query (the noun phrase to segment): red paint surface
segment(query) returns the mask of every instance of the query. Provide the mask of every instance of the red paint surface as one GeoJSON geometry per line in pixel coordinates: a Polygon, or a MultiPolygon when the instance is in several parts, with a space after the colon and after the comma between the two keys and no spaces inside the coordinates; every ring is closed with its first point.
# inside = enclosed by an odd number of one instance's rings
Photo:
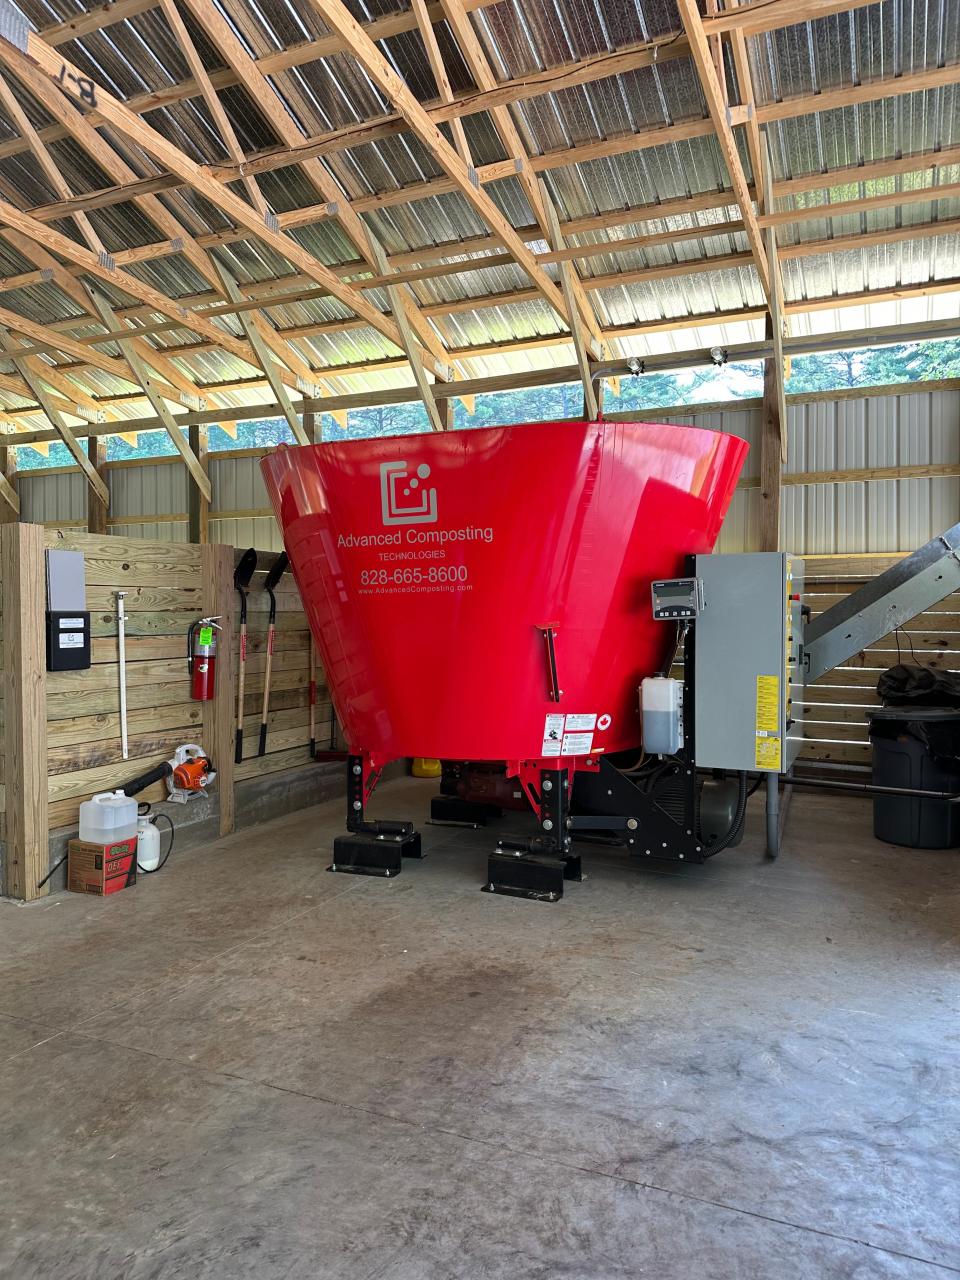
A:
{"type": "Polygon", "coordinates": [[[693,428],[626,423],[556,423],[286,448],[264,457],[261,467],[351,751],[368,753],[380,762],[402,756],[512,760],[543,757],[545,716],[560,713],[609,717],[609,727],[594,731],[591,752],[623,750],[640,742],[637,685],[662,665],[673,638],[673,627],[651,620],[650,581],[683,573],[685,554],[712,551],[748,449],[737,437],[693,428]],[[561,702],[551,702],[541,626],[554,625],[561,702]]]}

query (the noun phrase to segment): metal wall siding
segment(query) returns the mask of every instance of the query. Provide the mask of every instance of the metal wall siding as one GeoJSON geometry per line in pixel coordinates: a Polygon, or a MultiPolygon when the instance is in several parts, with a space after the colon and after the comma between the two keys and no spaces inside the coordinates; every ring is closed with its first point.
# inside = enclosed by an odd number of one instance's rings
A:
{"type": "MultiPolygon", "coordinates": [[[[903,394],[794,404],[789,407],[787,474],[960,461],[960,391],[916,391],[903,394]]],[[[783,486],[781,545],[799,554],[819,554],[905,551],[915,548],[960,518],[960,477],[783,486]]],[[[210,538],[235,545],[280,550],[280,536],[271,515],[218,518],[215,512],[255,512],[270,508],[256,457],[219,456],[210,463],[213,498],[210,538]]],[[[187,475],[179,461],[138,468],[110,468],[111,517],[182,514],[187,506],[187,475]]],[[[86,485],[79,473],[47,475],[25,472],[19,478],[24,520],[39,522],[86,519],[86,485]]],[[[759,476],[760,405],[698,411],[696,406],[669,413],[638,411],[637,418],[724,431],[746,439],[752,447],[743,470],[745,479],[759,476]]],[[[736,492],[718,546],[724,552],[754,550],[758,547],[760,498],[757,487],[736,492]]],[[[111,525],[112,534],[183,542],[188,534],[185,520],[111,525]]]]}
{"type": "Polygon", "coordinates": [[[243,456],[235,458],[219,458],[211,460],[210,473],[213,495],[212,509],[216,511],[259,510],[270,506],[260,469],[260,461],[258,457],[243,456]]]}
{"type": "Polygon", "coordinates": [[[210,534],[211,541],[227,543],[236,547],[255,547],[261,550],[282,550],[282,541],[274,517],[267,517],[221,520],[211,517],[210,534]]]}
{"type": "Polygon", "coordinates": [[[86,520],[86,481],[80,472],[45,475],[41,471],[33,472],[21,472],[18,478],[18,488],[21,504],[21,518],[24,522],[39,523],[74,520],[86,520]]]}
{"type": "Polygon", "coordinates": [[[136,466],[111,468],[108,473],[111,494],[110,513],[114,518],[129,516],[162,515],[186,512],[188,499],[188,478],[185,466],[178,461],[144,467],[136,466]]]}

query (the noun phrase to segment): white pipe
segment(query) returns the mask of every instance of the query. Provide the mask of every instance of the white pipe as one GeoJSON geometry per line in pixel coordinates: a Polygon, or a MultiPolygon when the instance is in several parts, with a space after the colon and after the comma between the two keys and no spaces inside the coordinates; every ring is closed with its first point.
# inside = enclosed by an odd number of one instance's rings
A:
{"type": "Polygon", "coordinates": [[[120,720],[122,756],[124,760],[128,759],[127,702],[126,681],[125,638],[125,613],[124,606],[125,592],[116,592],[117,604],[119,678],[120,720]]]}

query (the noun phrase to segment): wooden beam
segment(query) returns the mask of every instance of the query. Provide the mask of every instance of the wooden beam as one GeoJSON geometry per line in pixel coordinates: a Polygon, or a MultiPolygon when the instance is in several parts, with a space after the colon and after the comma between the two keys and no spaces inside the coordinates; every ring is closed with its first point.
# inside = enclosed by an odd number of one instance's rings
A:
{"type": "MultiPolygon", "coordinates": [[[[960,183],[947,183],[940,185],[901,189],[879,195],[814,205],[763,214],[758,220],[762,228],[768,226],[794,225],[812,221],[828,221],[834,218],[866,213],[879,209],[905,206],[916,203],[936,203],[940,201],[960,197],[960,183]]],[[[901,229],[905,234],[912,229],[908,226],[901,229]]]]}
{"type": "MultiPolygon", "coordinates": [[[[188,540],[192,543],[209,543],[210,502],[196,485],[189,485],[188,490],[188,540]]],[[[205,474],[209,476],[208,425],[199,424],[188,427],[188,444],[197,458],[205,474]]]]}
{"type": "MultiPolygon", "coordinates": [[[[817,174],[773,184],[775,199],[818,189],[828,189],[905,174],[936,173],[937,168],[960,163],[960,147],[936,153],[919,153],[865,166],[851,166],[829,174],[817,174]]],[[[577,235],[648,221],[660,221],[730,206],[735,200],[732,192],[720,191],[654,204],[641,205],[571,220],[560,224],[564,236],[577,235]]],[[[938,186],[771,214],[758,218],[759,225],[780,225],[844,215],[869,209],[946,198],[960,194],[960,183],[938,186]]],[[[460,242],[439,245],[390,256],[389,265],[396,268],[399,281],[435,278],[437,273],[424,271],[402,272],[404,266],[500,246],[496,237],[487,235],[460,242]]],[[[607,244],[582,246],[582,257],[632,247],[669,243],[679,239],[715,236],[743,230],[742,222],[731,221],[617,241],[613,247],[607,244]]],[[[163,240],[136,251],[147,261],[179,250],[163,240]]],[[[197,237],[197,244],[207,247],[243,239],[246,233],[241,232],[197,237]]],[[[311,293],[276,293],[273,300],[277,303],[324,296],[320,288],[311,293]]],[[[22,286],[40,279],[36,272],[30,279],[8,278],[0,281],[0,289],[22,286]]],[[[252,307],[258,305],[254,299],[268,293],[268,285],[248,287],[251,300],[242,305],[252,307]]],[[[376,277],[356,280],[357,288],[384,287],[386,280],[376,277]]],[[[541,238],[541,229],[535,226],[517,228],[529,242],[541,238]]],[[[350,262],[334,269],[346,277],[356,274],[363,264],[350,262]]],[[[186,306],[209,302],[215,295],[197,295],[180,301],[186,306]]],[[[231,314],[236,310],[228,305],[209,308],[205,315],[231,314]]],[[[476,263],[478,270],[507,260],[507,254],[476,263]]],[[[147,327],[145,333],[160,332],[175,327],[172,322],[147,327]]],[[[298,274],[285,278],[284,283],[300,284],[305,278],[298,274]]],[[[557,254],[537,255],[542,263],[559,260],[557,254]]],[[[462,269],[453,263],[444,265],[442,273],[462,269]]],[[[69,321],[51,326],[57,330],[71,326],[69,321]]],[[[346,321],[344,326],[357,327],[358,321],[346,321]]],[[[464,271],[472,268],[472,262],[461,264],[464,271]]],[[[80,338],[80,342],[94,342],[98,339],[80,338]]],[[[118,265],[125,255],[114,255],[118,265]]],[[[334,332],[340,325],[331,325],[329,331],[334,332]]],[[[576,249],[565,251],[572,256],[576,249]]]]}
{"type": "MultiPolygon", "coordinates": [[[[455,99],[433,26],[426,0],[412,0],[411,7],[417,21],[417,25],[423,42],[440,101],[449,105],[455,99]]],[[[464,163],[469,167],[473,167],[473,161],[461,119],[455,116],[450,122],[451,132],[456,149],[464,163]]]]}
{"type": "Polygon", "coordinates": [[[107,2],[96,6],[65,21],[45,27],[41,33],[46,42],[54,46],[82,38],[99,31],[108,26],[138,15],[155,7],[157,0],[107,0],[107,2]]]}
{"type": "MultiPolygon", "coordinates": [[[[584,416],[587,421],[596,421],[599,416],[599,401],[590,366],[590,355],[573,292],[572,282],[573,270],[571,262],[565,260],[560,263],[561,284],[567,299],[572,321],[571,334],[583,389],[584,403],[584,416]]],[[[548,224],[547,228],[550,242],[556,251],[563,251],[564,245],[557,215],[548,193],[543,190],[543,205],[548,224]]]]}
{"type": "Polygon", "coordinates": [[[177,43],[184,55],[188,65],[219,132],[225,149],[241,170],[241,179],[253,206],[266,218],[270,211],[253,176],[243,171],[244,154],[228,117],[221,103],[178,10],[174,0],[160,0],[162,10],[177,43]]]}
{"type": "Polygon", "coordinates": [[[771,280],[760,228],[757,223],[750,191],[729,122],[725,93],[714,68],[703,26],[695,0],[677,0],[682,23],[690,44],[690,50],[706,100],[744,225],[752,256],[763,291],[769,301],[776,284],[771,280]]]}
{"type": "MultiPolygon", "coordinates": [[[[92,489],[87,487],[87,532],[96,535],[106,535],[108,531],[109,504],[104,502],[92,489]]],[[[87,450],[89,461],[103,481],[109,493],[109,486],[105,472],[105,466],[107,458],[107,437],[90,436],[87,440],[87,450]]]]}
{"type": "Polygon", "coordinates": [[[216,764],[218,776],[216,786],[219,808],[219,832],[222,837],[234,831],[235,818],[234,761],[236,684],[236,653],[238,630],[237,594],[233,587],[234,549],[228,545],[206,543],[201,546],[201,574],[203,589],[203,611],[205,615],[219,617],[221,629],[219,636],[215,697],[203,703],[203,744],[216,764]]]}
{"type": "MultiPolygon", "coordinates": [[[[781,463],[786,462],[788,446],[788,423],[785,394],[786,369],[783,346],[786,320],[783,311],[782,291],[776,287],[771,294],[768,333],[773,345],[772,359],[765,361],[764,370],[764,385],[766,394],[768,371],[773,384],[771,391],[777,398],[777,418],[780,434],[780,453],[781,463]]],[[[764,183],[766,208],[772,206],[772,171],[768,135],[765,128],[761,141],[762,158],[761,169],[764,183]]],[[[776,229],[770,225],[763,232],[766,247],[768,266],[771,280],[778,281],[780,272],[777,250],[776,229]]]]}
{"type": "MultiPolygon", "coordinates": [[[[50,228],[34,223],[31,217],[0,201],[0,224],[10,226],[44,246],[82,266],[85,273],[115,286],[168,317],[179,327],[190,329],[256,367],[247,347],[197,313],[188,311],[166,295],[130,275],[120,274],[91,251],[50,228]]],[[[42,341],[49,342],[49,332],[39,334],[42,341]]],[[[82,350],[82,358],[87,359],[87,350],[82,350]]],[[[25,331],[18,318],[18,329],[25,331]]]]}
{"type": "MultiPolygon", "coordinates": [[[[784,259],[798,259],[892,243],[914,241],[942,236],[955,237],[960,231],[960,218],[928,223],[907,224],[903,226],[874,231],[863,231],[847,237],[836,237],[806,242],[780,247],[779,256],[784,259]]],[[[774,230],[774,224],[770,224],[768,230],[774,230]]]]}
{"type": "Polygon", "coordinates": [[[8,897],[32,901],[48,891],[37,888],[48,869],[48,826],[46,712],[45,589],[44,529],[41,525],[13,523],[0,526],[0,583],[3,623],[3,727],[5,802],[5,852],[3,870],[3,891],[8,897]]]}
{"type": "MultiPolygon", "coordinates": [[[[120,337],[118,344],[126,360],[155,412],[162,422],[172,443],[182,458],[192,479],[207,500],[211,497],[210,481],[180,428],[175,421],[157,387],[130,340],[120,337]]],[[[108,330],[116,330],[118,325],[115,314],[106,298],[99,290],[89,286],[87,291],[93,306],[108,330]]]]}
{"type": "MultiPolygon", "coordinates": [[[[215,45],[252,92],[253,100],[276,136],[292,147],[303,137],[287,106],[279,97],[275,86],[264,77],[218,9],[208,0],[187,0],[192,10],[215,45]]],[[[448,377],[446,353],[436,334],[406,291],[391,292],[392,280],[386,280],[399,347],[409,359],[415,380],[424,392],[424,402],[430,415],[432,401],[424,368],[425,356],[437,377],[448,377]]],[[[354,211],[326,168],[317,161],[309,160],[302,168],[336,217],[362,257],[382,272],[388,272],[386,256],[378,240],[354,211]]]]}
{"type": "MultiPolygon", "coordinates": [[[[248,312],[242,310],[239,314],[240,322],[264,372],[295,440],[300,444],[311,443],[305,435],[298,416],[277,371],[271,353],[262,342],[261,336],[248,312]]],[[[235,304],[241,300],[240,290],[230,273],[223,266],[219,265],[220,274],[227,297],[235,304]]],[[[209,491],[205,496],[209,499],[209,491]]]]}
{"type": "MultiPolygon", "coordinates": [[[[787,427],[781,419],[781,401],[778,389],[779,380],[774,358],[766,358],[764,366],[760,451],[760,481],[761,497],[759,543],[760,551],[779,551],[782,478],[782,443],[787,427]]],[[[768,329],[773,327],[768,316],[768,329]]]]}
{"type": "MultiPolygon", "coordinates": [[[[9,82],[4,77],[0,77],[0,102],[17,130],[28,146],[50,187],[62,198],[69,198],[72,194],[50,151],[39,139],[32,123],[20,105],[9,82]]],[[[78,229],[91,248],[98,252],[105,252],[103,244],[97,235],[85,212],[77,211],[72,215],[78,229]]]]}
{"type": "Polygon", "coordinates": [[[15,447],[3,445],[0,449],[0,524],[11,523],[19,520],[20,504],[16,484],[17,473],[15,447]]]}
{"type": "MultiPolygon", "coordinates": [[[[89,297],[78,279],[71,274],[70,270],[42,246],[20,232],[7,227],[5,234],[6,239],[24,256],[40,268],[43,278],[55,284],[85,313],[90,313],[89,297]]],[[[201,408],[194,385],[166,356],[158,352],[140,336],[136,336],[134,340],[136,350],[157,374],[179,392],[175,398],[186,408],[201,408]]],[[[83,346],[88,345],[89,339],[76,339],[83,346]]]]}
{"type": "Polygon", "coordinates": [[[38,403],[60,438],[78,463],[94,493],[105,503],[109,504],[109,489],[89,460],[85,452],[49,395],[33,372],[27,360],[19,358],[9,333],[0,322],[0,351],[5,352],[29,386],[38,403]]]}
{"type": "MultiPolygon", "coordinates": [[[[519,181],[537,224],[549,240],[556,210],[548,210],[549,194],[532,169],[527,146],[506,104],[492,104],[489,109],[490,116],[508,156],[514,160],[519,181]]],[[[462,0],[441,0],[448,23],[479,90],[492,93],[498,86],[487,55],[474,29],[462,0]]],[[[599,324],[574,269],[567,273],[562,285],[565,305],[563,318],[572,333],[577,324],[577,314],[582,318],[581,332],[585,328],[588,347],[592,355],[602,359],[606,353],[599,335],[599,324]]]]}
{"type": "Polygon", "coordinates": [[[390,65],[340,0],[309,0],[312,6],[330,28],[339,34],[371,79],[386,96],[474,210],[501,240],[550,306],[567,322],[562,296],[556,286],[543,271],[525,243],[477,181],[475,172],[471,171],[444,137],[402,79],[390,65]]]}
{"type": "Polygon", "coordinates": [[[746,35],[755,35],[761,32],[806,23],[828,15],[843,13],[875,3],[879,0],[749,0],[737,8],[724,11],[704,19],[704,29],[708,35],[719,35],[726,32],[739,32],[746,35]]]}

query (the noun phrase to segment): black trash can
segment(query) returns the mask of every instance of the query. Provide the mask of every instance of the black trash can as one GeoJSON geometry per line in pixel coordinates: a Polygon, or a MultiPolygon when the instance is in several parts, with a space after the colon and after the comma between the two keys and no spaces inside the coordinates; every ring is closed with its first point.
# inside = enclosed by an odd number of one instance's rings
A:
{"type": "MultiPolygon", "coordinates": [[[[873,754],[873,784],[927,790],[960,794],[960,709],[913,706],[881,708],[868,713],[873,754]]],[[[960,804],[902,796],[874,796],[874,836],[885,842],[915,848],[942,849],[960,846],[960,804]]]]}

